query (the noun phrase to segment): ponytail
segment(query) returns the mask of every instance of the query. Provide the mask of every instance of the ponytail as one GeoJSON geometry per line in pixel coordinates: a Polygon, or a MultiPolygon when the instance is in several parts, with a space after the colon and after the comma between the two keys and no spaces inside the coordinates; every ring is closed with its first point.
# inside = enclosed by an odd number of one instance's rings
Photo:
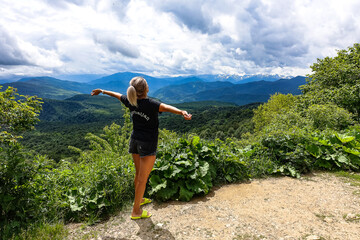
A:
{"type": "Polygon", "coordinates": [[[127,97],[131,105],[137,107],[137,95],[136,90],[134,86],[129,86],[127,90],[127,97]]]}
{"type": "Polygon", "coordinates": [[[146,95],[148,91],[148,87],[147,83],[145,79],[141,77],[135,77],[131,79],[130,84],[130,85],[127,90],[127,97],[131,105],[137,107],[137,99],[146,96],[146,95]]]}

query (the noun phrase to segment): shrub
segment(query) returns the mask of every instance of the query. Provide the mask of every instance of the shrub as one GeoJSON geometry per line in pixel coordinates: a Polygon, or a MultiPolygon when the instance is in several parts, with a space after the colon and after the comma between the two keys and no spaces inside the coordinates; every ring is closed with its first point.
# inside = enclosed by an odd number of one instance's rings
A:
{"type": "Polygon", "coordinates": [[[1,161],[0,168],[0,235],[8,236],[18,231],[27,225],[36,215],[36,207],[31,200],[31,193],[30,184],[35,174],[34,168],[31,163],[31,158],[22,148],[18,143],[12,143],[8,146],[0,146],[0,157],[1,161]]]}
{"type": "MultiPolygon", "coordinates": [[[[171,139],[165,136],[160,142],[156,162],[153,170],[151,173],[149,183],[149,194],[154,196],[157,199],[163,201],[170,199],[177,199],[183,201],[189,201],[194,195],[207,194],[213,185],[213,184],[223,182],[232,182],[242,180],[248,178],[245,165],[245,162],[240,161],[234,144],[230,139],[225,143],[220,140],[210,142],[202,140],[197,136],[191,136],[188,138],[178,138],[173,135],[171,139]]],[[[163,131],[161,136],[165,135],[163,131]]]]}
{"type": "MultiPolygon", "coordinates": [[[[299,178],[301,174],[309,172],[315,169],[330,170],[346,170],[359,171],[360,165],[360,153],[359,149],[360,143],[360,126],[355,126],[340,132],[328,129],[323,131],[308,131],[305,129],[294,128],[287,131],[275,131],[260,136],[257,141],[250,146],[251,150],[246,152],[249,157],[247,161],[254,162],[256,158],[258,161],[254,164],[255,172],[260,164],[265,164],[264,171],[264,175],[271,174],[277,174],[286,175],[299,178]]],[[[254,172],[251,168],[248,172],[254,172]]]]}
{"type": "Polygon", "coordinates": [[[337,130],[341,130],[346,128],[353,123],[352,114],[345,109],[338,106],[333,103],[329,103],[325,104],[314,104],[309,107],[306,112],[307,116],[312,122],[314,128],[317,129],[324,130],[328,128],[337,130]]]}
{"type": "Polygon", "coordinates": [[[149,185],[151,188],[149,192],[150,195],[154,195],[156,199],[163,201],[170,199],[178,199],[184,201],[188,201],[192,198],[194,194],[198,194],[202,193],[207,194],[212,186],[212,180],[215,175],[214,167],[210,163],[213,159],[213,155],[210,149],[200,143],[200,137],[195,137],[189,140],[183,138],[179,138],[174,142],[163,142],[159,144],[159,150],[157,154],[158,159],[155,164],[149,180],[149,185]]]}
{"type": "Polygon", "coordinates": [[[291,109],[292,109],[296,106],[297,102],[296,97],[291,94],[283,95],[285,94],[278,94],[278,93],[271,96],[267,103],[264,104],[259,106],[258,108],[254,110],[254,115],[253,119],[255,130],[255,132],[262,130],[265,127],[271,123],[273,123],[276,116],[279,115],[286,113],[291,109]]]}
{"type": "Polygon", "coordinates": [[[59,207],[63,209],[65,219],[68,220],[96,219],[99,215],[111,212],[122,207],[132,199],[133,195],[134,166],[130,155],[127,153],[129,137],[131,132],[130,115],[128,109],[124,114],[125,121],[122,127],[113,123],[110,127],[104,127],[104,133],[99,137],[93,134],[89,134],[85,137],[90,141],[90,150],[82,151],[75,148],[71,148],[79,152],[80,155],[76,162],[72,162],[64,160],[56,170],[54,181],[56,181],[56,191],[61,192],[61,204],[59,207]]]}
{"type": "Polygon", "coordinates": [[[33,125],[38,121],[37,115],[41,109],[41,103],[39,98],[19,95],[14,88],[10,87],[4,91],[0,91],[0,183],[0,236],[6,236],[10,235],[26,225],[36,214],[36,207],[30,199],[31,193],[30,184],[35,174],[32,164],[32,156],[25,151],[17,141],[21,137],[21,133],[34,127],[33,125]]]}
{"type": "Polygon", "coordinates": [[[263,158],[269,158],[273,162],[274,166],[273,173],[279,173],[283,175],[288,175],[294,177],[300,177],[300,173],[306,173],[312,170],[312,164],[310,155],[304,149],[304,145],[307,141],[308,137],[305,132],[299,130],[291,132],[285,132],[281,131],[272,133],[272,134],[263,136],[260,142],[262,147],[266,149],[263,154],[263,158]]]}
{"type": "Polygon", "coordinates": [[[360,153],[359,149],[360,145],[360,126],[354,126],[342,132],[338,132],[331,130],[327,130],[320,132],[316,132],[312,134],[311,141],[308,142],[305,147],[308,153],[314,157],[314,167],[319,169],[334,170],[348,170],[359,171],[360,165],[360,153]]]}

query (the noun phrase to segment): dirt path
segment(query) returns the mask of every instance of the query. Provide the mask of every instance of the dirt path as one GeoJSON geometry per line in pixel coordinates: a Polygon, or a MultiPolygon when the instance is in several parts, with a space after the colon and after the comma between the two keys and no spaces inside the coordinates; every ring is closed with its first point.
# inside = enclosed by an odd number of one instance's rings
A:
{"type": "Polygon", "coordinates": [[[100,239],[104,240],[149,239],[230,239],[249,240],[272,239],[280,240],[301,239],[311,240],[320,239],[360,240],[360,186],[355,186],[343,179],[328,173],[319,173],[311,176],[306,176],[300,179],[296,179],[285,177],[254,180],[250,183],[234,184],[228,185],[215,189],[205,197],[197,198],[187,203],[174,201],[165,203],[153,203],[143,207],[154,215],[149,219],[133,221],[129,219],[130,209],[125,211],[105,222],[92,227],[81,227],[77,225],[69,225],[72,239],[100,239]]]}

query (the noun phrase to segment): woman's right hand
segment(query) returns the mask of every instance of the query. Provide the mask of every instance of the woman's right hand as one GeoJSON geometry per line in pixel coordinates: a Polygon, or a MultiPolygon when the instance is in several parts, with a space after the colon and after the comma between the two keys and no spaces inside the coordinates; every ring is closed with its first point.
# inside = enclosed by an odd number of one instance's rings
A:
{"type": "Polygon", "coordinates": [[[97,95],[101,93],[102,93],[103,90],[99,89],[95,89],[93,90],[92,90],[91,94],[92,96],[97,95]]]}

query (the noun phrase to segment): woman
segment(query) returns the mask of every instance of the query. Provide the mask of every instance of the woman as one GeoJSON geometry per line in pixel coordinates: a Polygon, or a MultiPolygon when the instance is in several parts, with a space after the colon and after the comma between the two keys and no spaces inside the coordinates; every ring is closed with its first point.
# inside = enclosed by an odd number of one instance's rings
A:
{"type": "Polygon", "coordinates": [[[159,124],[158,117],[158,112],[169,112],[183,116],[185,120],[190,120],[192,116],[185,111],[180,110],[172,106],[148,98],[147,95],[149,88],[145,79],[141,77],[135,77],[130,81],[130,85],[127,91],[127,96],[123,95],[119,93],[100,89],[96,89],[92,91],[91,95],[105,94],[119,99],[124,105],[130,109],[133,123],[133,130],[130,141],[129,148],[129,153],[131,153],[134,161],[136,171],[134,183],[135,183],[135,196],[131,219],[149,218],[151,215],[146,210],[141,211],[140,206],[151,202],[151,200],[143,197],[147,181],[156,159],[156,153],[158,137],[158,128],[159,124]]]}

